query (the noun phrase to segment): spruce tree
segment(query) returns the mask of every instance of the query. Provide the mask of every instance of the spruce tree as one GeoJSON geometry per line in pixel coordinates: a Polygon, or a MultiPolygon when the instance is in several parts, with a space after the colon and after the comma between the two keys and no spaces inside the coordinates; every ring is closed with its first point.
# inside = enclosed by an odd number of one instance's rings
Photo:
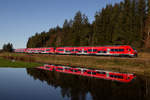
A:
{"type": "Polygon", "coordinates": [[[73,22],[73,27],[72,25],[73,32],[72,37],[73,35],[72,40],[73,46],[79,46],[80,44],[80,36],[82,33],[81,34],[82,24],[82,13],[79,11],[78,11],[75,16],[73,22]]]}
{"type": "Polygon", "coordinates": [[[143,33],[144,37],[143,35],[145,42],[145,48],[150,48],[150,0],[148,0],[147,3],[147,14],[145,23],[144,34],[143,33]]]}

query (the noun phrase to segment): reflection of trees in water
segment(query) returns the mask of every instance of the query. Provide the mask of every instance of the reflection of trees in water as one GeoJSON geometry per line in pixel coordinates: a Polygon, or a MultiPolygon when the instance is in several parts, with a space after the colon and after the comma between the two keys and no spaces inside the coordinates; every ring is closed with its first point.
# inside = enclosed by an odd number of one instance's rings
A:
{"type": "Polygon", "coordinates": [[[98,79],[85,77],[81,76],[65,74],[63,73],[53,72],[37,69],[27,69],[27,73],[35,79],[38,79],[42,81],[45,81],[50,85],[56,88],[59,87],[61,88],[61,93],[64,98],[66,96],[71,98],[71,100],[86,100],[86,94],[89,92],[94,100],[114,100],[112,99],[119,100],[144,100],[146,92],[145,81],[140,79],[136,79],[134,82],[128,83],[121,83],[109,81],[98,79]]]}
{"type": "Polygon", "coordinates": [[[145,79],[146,82],[145,91],[146,89],[145,94],[146,100],[150,100],[150,78],[146,78],[148,79],[145,79]]]}

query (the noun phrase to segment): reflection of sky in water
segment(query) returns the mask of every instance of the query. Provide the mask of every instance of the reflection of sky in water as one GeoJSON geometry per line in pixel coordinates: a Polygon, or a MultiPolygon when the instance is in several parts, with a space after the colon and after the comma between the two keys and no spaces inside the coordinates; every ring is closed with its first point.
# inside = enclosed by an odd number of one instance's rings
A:
{"type": "MultiPolygon", "coordinates": [[[[46,71],[38,69],[33,69],[13,68],[0,68],[0,100],[71,100],[69,99],[76,100],[105,100],[148,100],[144,98],[150,98],[149,94],[146,94],[146,91],[149,91],[150,89],[146,89],[145,81],[142,77],[142,79],[136,79],[134,82],[130,83],[122,83],[114,82],[109,80],[105,80],[92,78],[74,75],[55,72],[46,71]]],[[[149,83],[146,84],[150,84],[150,81],[149,83]]]]}
{"type": "MultiPolygon", "coordinates": [[[[0,100],[44,100],[48,99],[55,100],[61,100],[63,99],[62,95],[61,97],[60,88],[55,88],[50,86],[45,82],[42,83],[40,80],[35,80],[26,73],[26,69],[13,69],[9,68],[3,69],[5,68],[0,68],[0,100]]],[[[67,97],[65,97],[64,100],[67,100],[67,97]]]]}

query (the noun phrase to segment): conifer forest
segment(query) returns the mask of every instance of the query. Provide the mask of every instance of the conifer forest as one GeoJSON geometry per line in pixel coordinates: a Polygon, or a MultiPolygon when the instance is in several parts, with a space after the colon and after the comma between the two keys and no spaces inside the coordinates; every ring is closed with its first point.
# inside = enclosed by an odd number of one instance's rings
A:
{"type": "Polygon", "coordinates": [[[55,28],[50,28],[48,32],[42,31],[44,32],[39,33],[35,33],[35,35],[28,38],[27,47],[29,48],[46,47],[50,47],[71,46],[90,46],[111,45],[130,45],[137,48],[150,48],[150,0],[125,0],[121,2],[114,4],[115,5],[109,4],[107,5],[99,11],[96,11],[94,16],[94,20],[90,23],[88,17],[80,11],[78,11],[75,15],[73,19],[65,19],[63,24],[62,27],[58,26],[54,27],[55,28]]]}

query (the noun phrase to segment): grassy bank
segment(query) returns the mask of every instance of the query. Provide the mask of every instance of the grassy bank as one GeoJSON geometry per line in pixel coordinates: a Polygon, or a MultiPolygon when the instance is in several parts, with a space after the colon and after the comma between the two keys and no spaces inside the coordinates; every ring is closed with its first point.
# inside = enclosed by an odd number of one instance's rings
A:
{"type": "Polygon", "coordinates": [[[114,71],[127,72],[139,74],[144,75],[150,75],[150,53],[139,53],[139,57],[137,58],[130,58],[112,57],[108,57],[90,56],[80,56],[62,55],[57,55],[39,54],[25,54],[7,53],[1,53],[0,56],[6,59],[13,59],[21,61],[30,62],[46,63],[51,64],[69,65],[70,66],[78,66],[82,67],[91,68],[101,69],[114,71]]]}
{"type": "Polygon", "coordinates": [[[19,61],[11,60],[5,59],[0,57],[0,67],[8,67],[21,68],[30,68],[40,66],[43,64],[34,63],[19,61]]]}

